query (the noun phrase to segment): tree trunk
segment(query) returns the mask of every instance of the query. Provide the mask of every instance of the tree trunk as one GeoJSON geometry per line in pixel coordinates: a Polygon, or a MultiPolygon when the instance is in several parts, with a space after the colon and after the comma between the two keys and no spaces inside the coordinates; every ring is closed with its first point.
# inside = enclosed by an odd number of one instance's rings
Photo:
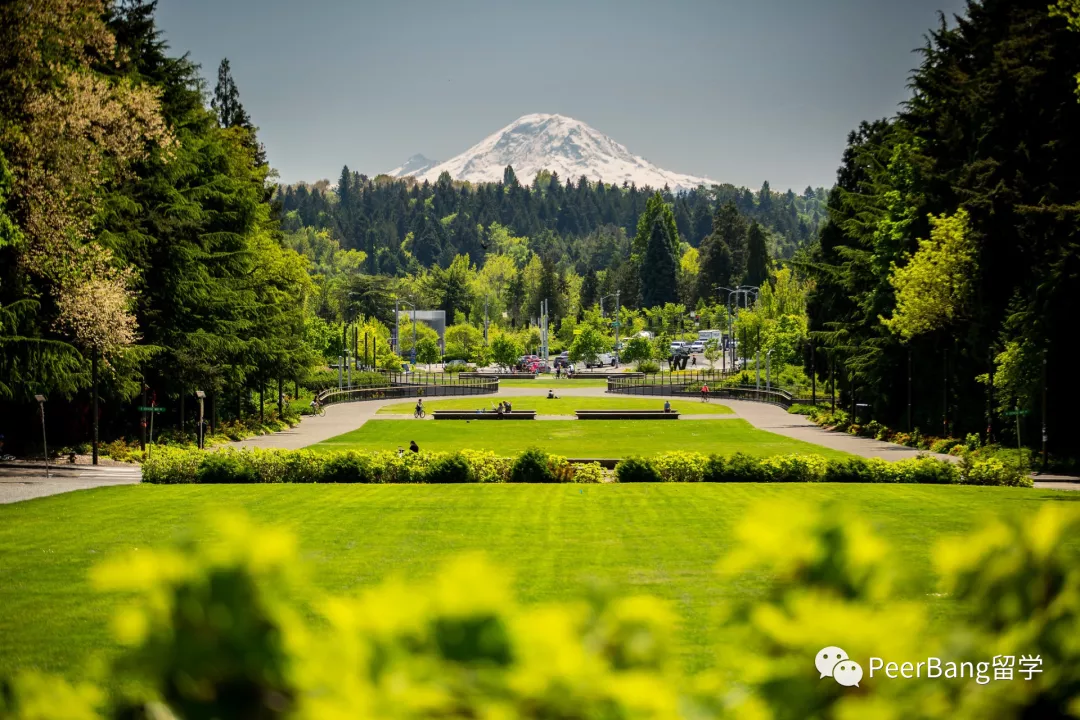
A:
{"type": "Polygon", "coordinates": [[[96,350],[92,353],[91,359],[92,381],[92,459],[93,466],[98,464],[99,439],[99,417],[98,394],[99,373],[98,370],[98,354],[96,350]]]}
{"type": "Polygon", "coordinates": [[[211,435],[216,434],[217,424],[217,395],[216,391],[211,391],[210,396],[210,427],[211,435]]]}
{"type": "Polygon", "coordinates": [[[260,381],[260,395],[259,412],[260,424],[265,423],[265,410],[264,412],[265,405],[264,401],[265,397],[265,391],[266,385],[264,381],[260,381]]]}
{"type": "Polygon", "coordinates": [[[284,418],[283,387],[283,380],[279,377],[277,384],[278,398],[278,411],[279,419],[284,418]]]}
{"type": "Polygon", "coordinates": [[[185,409],[185,393],[183,388],[181,388],[179,399],[179,429],[182,434],[184,431],[185,409]]]}

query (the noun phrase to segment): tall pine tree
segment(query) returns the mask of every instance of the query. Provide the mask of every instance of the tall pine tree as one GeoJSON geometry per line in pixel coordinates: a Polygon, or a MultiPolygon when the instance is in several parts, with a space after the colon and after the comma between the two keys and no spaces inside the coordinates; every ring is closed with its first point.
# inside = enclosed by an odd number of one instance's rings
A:
{"type": "Polygon", "coordinates": [[[668,224],[663,217],[658,217],[652,226],[640,271],[642,307],[650,308],[676,302],[678,297],[676,282],[677,261],[672,251],[672,243],[668,224]]]}

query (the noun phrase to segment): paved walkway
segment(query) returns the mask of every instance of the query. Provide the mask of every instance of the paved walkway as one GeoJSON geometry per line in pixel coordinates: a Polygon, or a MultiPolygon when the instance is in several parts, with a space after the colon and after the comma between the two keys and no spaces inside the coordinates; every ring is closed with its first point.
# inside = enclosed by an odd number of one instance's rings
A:
{"type": "Polygon", "coordinates": [[[139,483],[141,479],[141,468],[136,465],[101,465],[97,466],[75,465],[51,465],[48,478],[43,463],[15,462],[0,464],[0,504],[9,503],[84,489],[139,483]]]}

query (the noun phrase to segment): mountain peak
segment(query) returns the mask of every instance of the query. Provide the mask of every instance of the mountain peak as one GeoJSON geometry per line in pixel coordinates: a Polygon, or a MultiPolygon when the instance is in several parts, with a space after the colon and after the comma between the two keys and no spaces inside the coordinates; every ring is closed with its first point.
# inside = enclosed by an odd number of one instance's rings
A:
{"type": "Polygon", "coordinates": [[[624,146],[583,122],[560,114],[535,113],[522,116],[451,160],[421,168],[421,162],[410,168],[413,158],[392,174],[398,177],[411,175],[422,181],[434,182],[444,172],[448,172],[453,179],[475,182],[496,182],[501,180],[506,165],[512,166],[522,183],[528,184],[539,170],[557,172],[560,177],[575,179],[584,176],[589,180],[620,184],[627,182],[659,189],[666,185],[675,190],[685,190],[712,183],[710,179],[676,173],[662,169],[633,154],[624,146]]]}
{"type": "Polygon", "coordinates": [[[383,174],[395,177],[402,177],[421,173],[438,164],[438,161],[431,160],[421,154],[415,154],[409,158],[400,166],[383,174]]]}

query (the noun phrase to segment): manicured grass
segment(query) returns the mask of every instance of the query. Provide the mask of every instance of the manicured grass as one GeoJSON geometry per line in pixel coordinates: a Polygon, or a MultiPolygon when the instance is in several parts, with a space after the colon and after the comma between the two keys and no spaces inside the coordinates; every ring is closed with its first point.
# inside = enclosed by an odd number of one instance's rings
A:
{"type": "MultiPolygon", "coordinates": [[[[705,420],[632,420],[628,421],[560,420],[525,421],[378,420],[368,422],[358,429],[311,446],[319,452],[350,449],[395,450],[415,440],[423,450],[453,451],[464,448],[495,451],[502,454],[515,454],[529,447],[539,447],[550,453],[573,457],[618,458],[633,455],[651,455],[670,450],[693,451],[728,455],[739,451],[758,456],[797,453],[814,453],[829,457],[848,457],[845,453],[756,429],[743,419],[705,420]]],[[[548,401],[536,399],[536,404],[548,401]]]]}
{"type": "Polygon", "coordinates": [[[95,593],[87,582],[89,568],[115,552],[163,546],[195,529],[208,511],[241,508],[257,520],[295,530],[315,583],[326,591],[347,594],[397,572],[412,577],[427,577],[447,555],[479,549],[512,571],[521,598],[528,602],[576,599],[595,580],[620,593],[649,593],[672,602],[682,621],[679,642],[689,670],[711,664],[712,610],[720,602],[731,597],[752,597],[762,592],[762,582],[722,583],[714,573],[716,562],[731,546],[732,528],[752,503],[791,499],[816,501],[841,500],[891,542],[913,575],[903,586],[905,597],[927,603],[940,622],[954,612],[949,598],[937,596],[928,553],[943,534],[970,530],[981,515],[1009,511],[1030,512],[1049,501],[1070,499],[1068,493],[1018,489],[949,486],[700,484],[692,485],[501,485],[417,486],[319,485],[126,486],[84,491],[0,507],[0,676],[18,668],[79,674],[93,652],[114,652],[108,622],[124,599],[95,593]]]}
{"type": "Polygon", "coordinates": [[[533,380],[524,379],[500,380],[500,388],[523,388],[521,387],[544,389],[551,387],[558,392],[562,388],[586,388],[607,387],[607,379],[566,380],[562,379],[556,380],[553,375],[545,375],[533,380]]]}
{"type": "MultiPolygon", "coordinates": [[[[655,398],[562,396],[559,391],[566,388],[553,388],[559,397],[555,399],[532,396],[511,397],[503,396],[493,397],[489,396],[463,397],[425,401],[424,405],[428,414],[438,410],[462,410],[491,409],[500,401],[510,401],[514,409],[535,409],[538,414],[573,416],[576,409],[617,410],[627,409],[642,410],[662,410],[665,398],[655,398]]],[[[690,400],[675,400],[672,404],[672,409],[683,414],[734,414],[731,409],[723,405],[690,400]]],[[[415,400],[386,406],[378,410],[378,414],[412,415],[415,407],[415,400]]]]}

